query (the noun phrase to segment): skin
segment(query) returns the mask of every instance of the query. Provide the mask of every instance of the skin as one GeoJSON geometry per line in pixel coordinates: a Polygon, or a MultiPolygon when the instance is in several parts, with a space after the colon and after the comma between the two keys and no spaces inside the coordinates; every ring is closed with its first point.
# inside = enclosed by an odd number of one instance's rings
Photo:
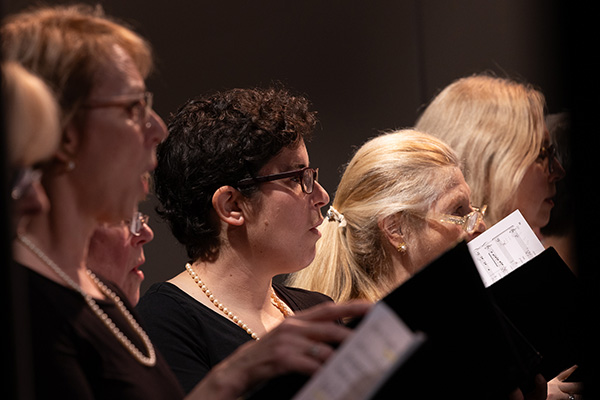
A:
{"type": "MultiPolygon", "coordinates": [[[[218,259],[212,262],[197,260],[191,266],[219,301],[231,310],[241,319],[260,337],[281,323],[284,318],[281,312],[270,303],[271,283],[274,276],[296,271],[308,265],[314,257],[320,233],[317,228],[323,220],[320,209],[330,200],[327,193],[317,182],[311,195],[304,193],[298,180],[293,178],[260,183],[257,191],[252,197],[245,197],[236,189],[230,186],[224,186],[218,189],[213,196],[213,207],[222,224],[221,233],[222,244],[218,259]]],[[[293,148],[285,148],[265,165],[257,174],[265,175],[294,170],[310,165],[305,145],[301,144],[293,148]]],[[[209,308],[226,318],[198,287],[185,270],[169,281],[209,308]]]]}
{"type": "Polygon", "coordinates": [[[464,216],[471,212],[470,196],[471,192],[459,168],[453,168],[450,173],[452,184],[439,198],[432,207],[422,229],[403,229],[404,234],[388,236],[390,244],[395,250],[399,243],[403,241],[407,243],[407,251],[403,254],[396,251],[390,252],[394,257],[394,263],[398,272],[398,284],[404,281],[459,241],[464,239],[469,241],[483,232],[486,228],[483,221],[472,234],[466,233],[460,225],[439,221],[438,216],[445,214],[464,216]]]}
{"type": "MultiPolygon", "coordinates": [[[[554,170],[550,174],[548,170],[548,159],[544,160],[537,160],[530,165],[525,174],[521,183],[518,188],[514,198],[511,211],[518,209],[537,235],[541,237],[540,229],[549,223],[551,211],[554,206],[553,198],[556,194],[556,182],[564,176],[565,172],[563,168],[557,160],[554,160],[554,170]]],[[[549,134],[546,130],[544,145],[547,146],[550,142],[549,134]]]]}
{"type": "MultiPolygon", "coordinates": [[[[104,107],[87,109],[85,131],[79,138],[78,151],[74,160],[76,167],[72,172],[73,177],[82,180],[80,199],[86,199],[81,205],[97,214],[100,222],[115,222],[129,218],[139,199],[144,197],[148,191],[148,185],[144,175],[156,167],[156,147],[167,135],[166,127],[161,118],[152,111],[149,126],[134,122],[124,107],[104,107]],[[88,185],[91,180],[95,185],[88,185]]],[[[105,69],[98,78],[98,83],[93,89],[89,99],[108,99],[122,96],[141,97],[146,90],[145,82],[130,57],[120,47],[114,46],[114,63],[105,69]]]]}
{"type": "Polygon", "coordinates": [[[16,201],[12,201],[12,225],[16,232],[22,232],[26,230],[26,225],[29,218],[34,215],[48,212],[50,206],[48,198],[44,189],[39,180],[31,182],[30,186],[26,189],[21,197],[16,201]]]}
{"type": "Polygon", "coordinates": [[[124,291],[132,305],[136,305],[140,296],[140,287],[145,275],[139,268],[145,263],[145,258],[143,246],[153,240],[154,234],[150,226],[144,223],[139,236],[133,236],[125,223],[114,225],[103,225],[96,229],[91,239],[88,254],[88,267],[104,278],[114,283],[124,291]]]}
{"type": "MultiPolygon", "coordinates": [[[[317,182],[314,187],[313,193],[305,194],[302,190],[299,181],[295,178],[288,178],[259,184],[261,196],[258,205],[250,204],[246,219],[247,236],[253,253],[260,257],[268,256],[266,262],[270,263],[269,270],[273,274],[289,273],[305,267],[311,262],[315,255],[315,245],[321,235],[317,228],[324,221],[319,209],[329,202],[329,195],[317,182]]],[[[303,142],[297,149],[285,148],[259,171],[259,175],[266,175],[300,169],[309,165],[307,150],[303,142]]]]}

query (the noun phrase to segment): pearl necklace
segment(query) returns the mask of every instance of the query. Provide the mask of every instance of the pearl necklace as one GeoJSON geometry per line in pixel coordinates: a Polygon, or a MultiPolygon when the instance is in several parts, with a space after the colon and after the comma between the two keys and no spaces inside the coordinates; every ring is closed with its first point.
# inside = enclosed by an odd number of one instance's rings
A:
{"type": "Polygon", "coordinates": [[[89,307],[111,332],[115,337],[135,359],[143,365],[150,367],[154,366],[156,362],[156,354],[153,346],[147,334],[134,318],[118,295],[105,285],[91,270],[87,269],[87,273],[100,290],[115,303],[118,309],[143,342],[148,356],[142,353],[120,329],[115,324],[109,316],[102,310],[91,296],[83,291],[83,289],[73,280],[52,260],[26,236],[18,235],[18,240],[31,250],[34,254],[57,274],[62,279],[75,290],[80,293],[89,307]]]}
{"type": "MultiPolygon", "coordinates": [[[[255,341],[260,339],[252,329],[246,325],[243,321],[227,308],[224,304],[217,300],[213,294],[203,282],[193,269],[190,263],[186,263],[186,269],[191,277],[197,285],[204,293],[211,302],[230,319],[249,334],[255,341]]],[[[286,318],[291,315],[293,315],[293,311],[281,300],[278,297],[271,287],[271,297],[272,303],[286,318]]]]}

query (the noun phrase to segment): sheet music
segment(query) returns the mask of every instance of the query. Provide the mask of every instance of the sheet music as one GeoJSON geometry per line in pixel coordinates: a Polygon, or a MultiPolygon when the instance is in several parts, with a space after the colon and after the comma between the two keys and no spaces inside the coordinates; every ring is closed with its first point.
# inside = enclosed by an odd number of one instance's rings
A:
{"type": "Polygon", "coordinates": [[[539,254],[544,251],[544,247],[518,210],[517,210],[491,227],[483,233],[468,243],[468,247],[486,287],[488,287],[539,254]]]}
{"type": "Polygon", "coordinates": [[[354,333],[345,341],[298,393],[293,400],[358,400],[369,399],[396,368],[403,363],[423,341],[424,334],[414,334],[384,302],[377,302],[368,314],[355,329],[354,333]]]}

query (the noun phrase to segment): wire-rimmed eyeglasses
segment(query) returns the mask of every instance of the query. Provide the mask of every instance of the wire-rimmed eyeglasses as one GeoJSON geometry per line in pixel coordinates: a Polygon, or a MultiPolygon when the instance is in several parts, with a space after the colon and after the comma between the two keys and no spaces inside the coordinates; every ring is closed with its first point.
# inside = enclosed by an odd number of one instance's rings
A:
{"type": "Polygon", "coordinates": [[[148,91],[147,91],[142,94],[142,98],[138,95],[127,95],[111,97],[107,98],[93,99],[84,105],[85,108],[104,108],[115,107],[124,108],[128,114],[130,119],[135,123],[143,126],[149,122],[153,104],[153,93],[148,91]]]}
{"type": "Polygon", "coordinates": [[[133,213],[133,218],[129,221],[125,221],[129,229],[130,233],[134,236],[140,236],[143,226],[148,224],[149,216],[142,213],[138,211],[133,213]]]}
{"type": "Polygon", "coordinates": [[[459,216],[444,214],[440,216],[440,222],[452,223],[461,226],[465,232],[469,234],[473,233],[477,229],[479,225],[483,220],[485,213],[487,209],[487,205],[480,207],[476,207],[472,206],[473,211],[464,216],[459,216]]]}
{"type": "Polygon", "coordinates": [[[306,167],[301,169],[292,171],[274,174],[243,179],[237,182],[237,187],[242,188],[251,186],[255,184],[265,182],[295,177],[298,178],[303,192],[310,195],[314,189],[314,184],[318,179],[318,168],[314,169],[310,167],[306,167]]]}

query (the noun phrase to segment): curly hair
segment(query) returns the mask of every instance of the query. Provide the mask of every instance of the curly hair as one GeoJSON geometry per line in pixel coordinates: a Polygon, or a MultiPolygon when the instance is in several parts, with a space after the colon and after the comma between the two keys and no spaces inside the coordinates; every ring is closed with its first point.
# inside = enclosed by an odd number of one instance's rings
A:
{"type": "MultiPolygon", "coordinates": [[[[220,248],[220,225],[213,214],[212,197],[217,188],[227,185],[235,186],[240,179],[255,177],[259,170],[284,148],[292,148],[309,141],[317,121],[315,112],[309,110],[309,101],[301,96],[293,96],[283,88],[251,89],[234,89],[196,98],[187,102],[171,118],[168,125],[170,135],[158,148],[158,166],[154,172],[154,189],[160,203],[156,212],[167,221],[175,238],[184,245],[191,260],[211,260],[217,256],[220,248]]],[[[251,197],[258,189],[254,186],[240,190],[244,196],[251,197]]]]}

